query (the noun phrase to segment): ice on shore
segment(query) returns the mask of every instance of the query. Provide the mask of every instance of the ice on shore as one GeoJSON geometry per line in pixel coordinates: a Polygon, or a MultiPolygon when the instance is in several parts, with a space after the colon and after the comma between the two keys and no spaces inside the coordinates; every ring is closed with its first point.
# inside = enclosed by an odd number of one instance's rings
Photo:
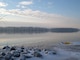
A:
{"type": "MultiPolygon", "coordinates": [[[[4,47],[0,49],[0,60],[80,60],[80,52],[78,51],[72,51],[66,50],[60,47],[54,47],[51,49],[46,49],[34,48],[36,47],[32,48],[27,48],[23,46],[22,47],[12,46],[4,46],[4,47]]],[[[64,46],[63,45],[63,47],[64,47],[64,46]]],[[[66,49],[66,46],[65,47],[66,49]]]]}

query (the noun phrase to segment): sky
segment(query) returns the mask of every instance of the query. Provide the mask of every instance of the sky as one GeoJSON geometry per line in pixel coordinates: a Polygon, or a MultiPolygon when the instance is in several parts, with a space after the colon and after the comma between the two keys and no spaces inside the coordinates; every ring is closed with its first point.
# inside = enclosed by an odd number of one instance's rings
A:
{"type": "Polygon", "coordinates": [[[80,0],[0,0],[0,26],[33,26],[48,27],[67,27],[80,28],[79,25],[80,27],[80,0]]]}

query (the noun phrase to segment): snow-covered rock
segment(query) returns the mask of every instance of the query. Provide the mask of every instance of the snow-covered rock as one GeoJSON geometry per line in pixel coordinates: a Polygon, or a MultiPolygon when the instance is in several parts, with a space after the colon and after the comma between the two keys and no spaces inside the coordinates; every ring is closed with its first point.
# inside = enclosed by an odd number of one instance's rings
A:
{"type": "Polygon", "coordinates": [[[1,49],[0,50],[0,60],[80,60],[80,52],[76,50],[77,51],[73,51],[69,50],[71,51],[67,50],[70,49],[74,46],[70,45],[66,46],[67,45],[62,44],[64,45],[59,46],[61,45],[54,47],[51,48],[53,49],[46,49],[34,48],[36,47],[32,48],[25,48],[23,45],[22,47],[10,46],[12,47],[6,46],[1,49]],[[66,49],[64,49],[65,46],[66,49]],[[63,48],[62,49],[62,47],[63,47],[63,48]],[[68,47],[69,47],[69,48],[68,49],[68,47]]]}

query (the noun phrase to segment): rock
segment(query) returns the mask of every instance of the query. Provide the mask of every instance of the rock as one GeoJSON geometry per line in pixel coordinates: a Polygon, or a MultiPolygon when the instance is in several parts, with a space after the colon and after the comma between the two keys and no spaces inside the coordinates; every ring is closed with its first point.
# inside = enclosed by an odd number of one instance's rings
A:
{"type": "Polygon", "coordinates": [[[10,60],[16,60],[12,58],[11,58],[10,60]]]}
{"type": "Polygon", "coordinates": [[[46,51],[45,54],[48,54],[48,51],[46,51]]]}
{"type": "Polygon", "coordinates": [[[33,53],[34,57],[43,57],[39,52],[35,52],[33,53]]]}
{"type": "Polygon", "coordinates": [[[10,49],[10,47],[9,46],[5,46],[5,47],[2,48],[4,49],[10,49]]]}
{"type": "Polygon", "coordinates": [[[32,58],[32,56],[24,55],[25,58],[32,58]]]}
{"type": "Polygon", "coordinates": [[[12,56],[12,55],[13,54],[9,53],[5,56],[5,60],[10,60],[12,56]]]}
{"type": "Polygon", "coordinates": [[[57,51],[55,50],[51,52],[53,53],[51,54],[56,55],[57,53],[57,51]]]}
{"type": "Polygon", "coordinates": [[[47,51],[47,49],[44,49],[44,51],[47,51]]]}
{"type": "Polygon", "coordinates": [[[3,52],[2,51],[1,55],[4,56],[7,54],[3,52]]]}
{"type": "Polygon", "coordinates": [[[12,56],[16,57],[20,57],[20,54],[18,53],[16,53],[12,56]]]}
{"type": "Polygon", "coordinates": [[[13,51],[11,50],[16,50],[16,47],[10,47],[12,48],[9,50],[13,51]]]}
{"type": "Polygon", "coordinates": [[[30,51],[26,50],[26,53],[32,53],[30,51]]]}
{"type": "Polygon", "coordinates": [[[23,56],[25,54],[29,54],[26,52],[22,52],[23,56]]]}
{"type": "Polygon", "coordinates": [[[39,52],[41,52],[41,49],[38,49],[39,52]]]}
{"type": "Polygon", "coordinates": [[[39,52],[41,52],[41,49],[34,49],[34,51],[39,52]]]}
{"type": "Polygon", "coordinates": [[[3,58],[2,54],[1,56],[0,54],[0,60],[4,59],[3,58]]]}
{"type": "Polygon", "coordinates": [[[20,52],[16,51],[14,51],[13,54],[14,57],[20,57],[20,52]]]}
{"type": "Polygon", "coordinates": [[[21,52],[24,52],[23,48],[22,50],[21,48],[21,52]]]}
{"type": "Polygon", "coordinates": [[[21,49],[24,49],[24,46],[22,46],[21,49]]]}
{"type": "Polygon", "coordinates": [[[56,52],[52,52],[52,54],[56,55],[57,53],[56,52]]]}
{"type": "Polygon", "coordinates": [[[9,60],[15,60],[15,57],[11,57],[11,59],[9,60]]]}

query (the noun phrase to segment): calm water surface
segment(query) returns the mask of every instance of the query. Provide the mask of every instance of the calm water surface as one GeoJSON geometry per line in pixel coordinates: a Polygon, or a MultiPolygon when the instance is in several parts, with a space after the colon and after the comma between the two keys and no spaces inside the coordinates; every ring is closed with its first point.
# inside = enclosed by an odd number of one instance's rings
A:
{"type": "Polygon", "coordinates": [[[74,33],[47,33],[33,34],[0,34],[0,46],[11,45],[27,45],[25,46],[34,45],[51,45],[64,41],[80,41],[80,32],[76,32],[74,33]]]}

